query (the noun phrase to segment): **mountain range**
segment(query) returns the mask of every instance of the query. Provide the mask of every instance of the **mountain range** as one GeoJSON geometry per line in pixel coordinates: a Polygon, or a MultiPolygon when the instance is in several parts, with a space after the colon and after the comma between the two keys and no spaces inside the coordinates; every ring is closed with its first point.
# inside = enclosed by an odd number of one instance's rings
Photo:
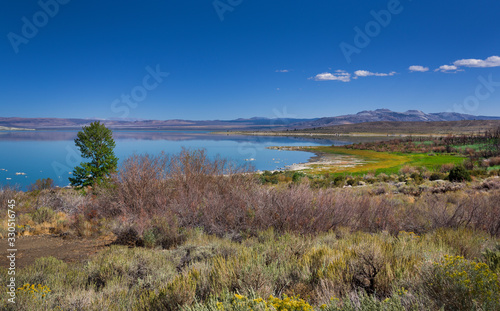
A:
{"type": "Polygon", "coordinates": [[[417,110],[409,110],[405,112],[395,112],[388,109],[378,109],[373,111],[361,111],[356,114],[352,114],[333,117],[325,117],[303,122],[299,122],[292,125],[295,128],[300,129],[304,129],[320,127],[325,127],[337,125],[362,123],[369,122],[391,121],[400,122],[415,122],[450,121],[475,120],[500,120],[500,117],[484,116],[477,116],[452,112],[427,113],[417,110]]]}
{"type": "Polygon", "coordinates": [[[91,119],[61,118],[38,118],[0,117],[0,131],[2,127],[9,128],[27,129],[48,130],[79,129],[95,121],[99,121],[111,129],[120,130],[240,130],[247,129],[251,130],[281,128],[289,124],[301,123],[314,120],[315,119],[280,119],[258,118],[258,117],[246,119],[241,118],[233,120],[182,120],[178,119],[166,120],[113,120],[91,119]]]}
{"type": "Polygon", "coordinates": [[[256,117],[247,119],[223,120],[203,120],[199,121],[175,119],[171,120],[109,120],[66,118],[34,118],[0,117],[0,128],[46,129],[79,129],[95,121],[100,121],[112,129],[149,130],[242,130],[305,129],[327,127],[337,125],[384,121],[413,122],[448,121],[473,120],[500,120],[500,117],[486,116],[477,116],[452,112],[427,113],[417,110],[409,110],[405,112],[395,112],[388,109],[378,109],[371,111],[362,111],[355,114],[308,119],[290,118],[266,118],[256,117]]]}

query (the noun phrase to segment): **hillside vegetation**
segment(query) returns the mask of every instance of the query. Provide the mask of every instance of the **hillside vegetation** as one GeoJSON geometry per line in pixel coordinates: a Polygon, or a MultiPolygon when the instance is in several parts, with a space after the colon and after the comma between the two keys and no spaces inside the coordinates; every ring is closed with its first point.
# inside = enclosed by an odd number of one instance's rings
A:
{"type": "Polygon", "coordinates": [[[500,120],[463,120],[461,121],[445,121],[423,122],[386,121],[368,122],[353,124],[346,124],[331,126],[326,126],[303,129],[291,129],[290,130],[278,132],[291,135],[296,133],[317,134],[378,134],[383,136],[388,135],[435,135],[439,136],[453,134],[474,134],[482,132],[486,129],[496,128],[500,126],[500,120]]]}

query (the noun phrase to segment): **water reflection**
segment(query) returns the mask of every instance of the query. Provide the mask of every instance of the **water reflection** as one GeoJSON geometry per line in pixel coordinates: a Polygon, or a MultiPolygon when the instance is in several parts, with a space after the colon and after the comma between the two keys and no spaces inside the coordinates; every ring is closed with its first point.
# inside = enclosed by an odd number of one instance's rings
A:
{"type": "MultiPolygon", "coordinates": [[[[119,164],[133,154],[157,154],[161,152],[172,153],[178,153],[185,147],[191,149],[205,148],[210,157],[219,155],[238,165],[251,163],[257,170],[269,170],[282,169],[288,165],[305,162],[315,154],[308,152],[274,150],[268,149],[269,146],[296,146],[343,145],[358,141],[372,141],[380,138],[368,137],[318,137],[256,136],[221,134],[214,134],[207,131],[124,131],[114,130],[113,135],[116,142],[115,154],[119,159],[119,164]]],[[[68,185],[68,180],[74,167],[82,161],[80,154],[74,143],[78,130],[60,130],[54,131],[44,130],[42,131],[16,131],[0,132],[0,187],[5,184],[14,185],[19,185],[24,188],[38,179],[50,177],[60,186],[68,185]]]]}
{"type": "MultiPolygon", "coordinates": [[[[224,134],[214,134],[208,131],[118,131],[113,131],[113,136],[115,140],[130,140],[153,141],[159,140],[172,141],[209,140],[218,141],[229,140],[239,142],[272,142],[277,144],[286,143],[291,141],[302,142],[304,143],[309,142],[316,144],[329,145],[342,145],[359,142],[365,142],[390,139],[390,137],[334,136],[329,137],[321,136],[259,136],[224,134]]],[[[58,131],[42,130],[40,131],[0,131],[0,141],[73,141],[77,136],[78,131],[58,131]]]]}

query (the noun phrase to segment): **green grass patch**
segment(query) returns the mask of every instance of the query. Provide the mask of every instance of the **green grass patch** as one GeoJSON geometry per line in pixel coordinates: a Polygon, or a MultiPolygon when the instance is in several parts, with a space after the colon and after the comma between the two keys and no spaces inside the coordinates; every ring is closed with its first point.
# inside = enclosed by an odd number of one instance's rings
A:
{"type": "Polygon", "coordinates": [[[417,141],[413,143],[418,146],[419,145],[424,145],[428,146],[434,144],[434,141],[417,141]]]}
{"type": "Polygon", "coordinates": [[[469,148],[470,149],[474,149],[472,150],[477,151],[487,149],[487,146],[489,145],[485,144],[481,143],[481,144],[460,145],[458,145],[452,146],[459,150],[463,151],[469,148]]]}
{"type": "Polygon", "coordinates": [[[488,166],[487,171],[500,170],[500,165],[496,165],[496,166],[489,167],[488,166]]]}
{"type": "Polygon", "coordinates": [[[362,159],[365,163],[352,167],[330,166],[319,166],[306,172],[313,173],[334,173],[349,173],[355,175],[359,175],[369,173],[373,173],[377,174],[381,173],[390,174],[397,173],[404,165],[424,167],[432,171],[436,169],[443,164],[451,163],[456,164],[461,164],[465,158],[461,156],[453,155],[439,155],[417,154],[410,154],[383,152],[379,152],[368,150],[363,150],[349,149],[342,147],[321,146],[319,147],[309,147],[304,149],[309,151],[352,156],[362,159]]]}
{"type": "Polygon", "coordinates": [[[457,164],[462,164],[466,157],[455,155],[446,155],[437,154],[433,156],[429,156],[428,154],[409,154],[411,161],[405,164],[412,166],[420,166],[425,167],[432,171],[437,169],[441,165],[450,163],[457,164]]]}

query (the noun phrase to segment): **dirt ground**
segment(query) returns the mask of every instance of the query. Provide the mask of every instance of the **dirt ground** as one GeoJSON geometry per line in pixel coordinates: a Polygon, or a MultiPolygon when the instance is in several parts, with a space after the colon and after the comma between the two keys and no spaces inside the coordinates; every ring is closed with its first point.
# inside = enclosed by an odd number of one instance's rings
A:
{"type": "MultiPolygon", "coordinates": [[[[107,247],[112,242],[112,238],[86,239],[73,237],[63,238],[59,236],[51,235],[43,235],[39,236],[26,236],[16,237],[16,268],[22,268],[32,264],[38,258],[52,256],[65,262],[82,262],[90,256],[107,247]]],[[[8,239],[0,239],[0,250],[2,250],[2,254],[0,257],[0,267],[8,267],[10,261],[7,257],[8,239]]]]}

